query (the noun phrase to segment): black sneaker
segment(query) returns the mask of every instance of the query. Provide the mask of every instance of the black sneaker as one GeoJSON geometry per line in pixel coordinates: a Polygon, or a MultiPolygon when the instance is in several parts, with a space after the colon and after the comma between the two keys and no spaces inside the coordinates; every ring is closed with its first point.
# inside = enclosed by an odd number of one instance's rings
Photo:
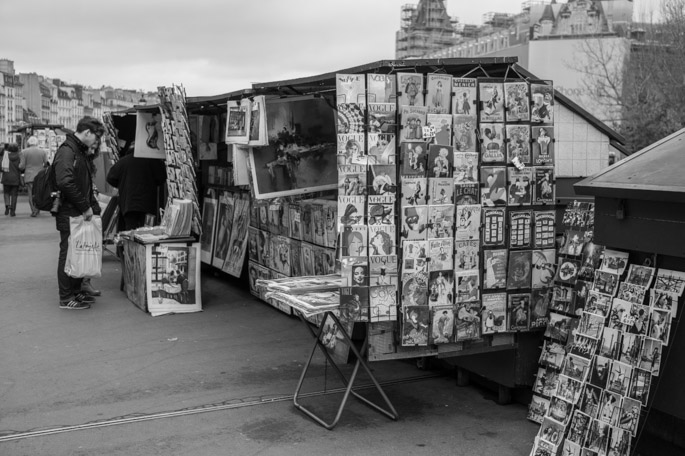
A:
{"type": "Polygon", "coordinates": [[[76,300],[84,303],[91,304],[95,302],[95,298],[85,293],[81,292],[81,293],[76,294],[74,298],[76,300]]]}
{"type": "Polygon", "coordinates": [[[90,308],[90,304],[73,299],[69,301],[60,301],[60,308],[70,310],[81,310],[90,308]]]}

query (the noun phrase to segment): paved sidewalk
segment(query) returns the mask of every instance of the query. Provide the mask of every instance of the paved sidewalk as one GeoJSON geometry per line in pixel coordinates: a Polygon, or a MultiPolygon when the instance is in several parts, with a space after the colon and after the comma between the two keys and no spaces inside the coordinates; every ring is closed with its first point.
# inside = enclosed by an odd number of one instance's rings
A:
{"type": "MultiPolygon", "coordinates": [[[[396,423],[353,401],[343,414],[340,424],[330,432],[313,423],[293,407],[291,398],[312,341],[298,319],[288,317],[241,290],[239,281],[203,274],[203,313],[151,317],[130,303],[119,289],[119,261],[107,252],[103,260],[103,277],[92,281],[104,294],[89,311],[68,311],[58,309],[56,275],[58,235],[48,213],[30,219],[26,196],[20,199],[17,218],[0,216],[0,361],[0,454],[4,456],[27,455],[257,455],[306,454],[343,455],[528,455],[538,426],[527,421],[525,405],[497,406],[494,393],[475,387],[458,388],[449,372],[419,370],[413,362],[384,362],[371,364],[400,415],[396,423]]],[[[340,386],[320,355],[305,388],[311,392],[329,391],[340,386]]],[[[340,393],[308,397],[307,403],[326,414],[340,393]]]]}

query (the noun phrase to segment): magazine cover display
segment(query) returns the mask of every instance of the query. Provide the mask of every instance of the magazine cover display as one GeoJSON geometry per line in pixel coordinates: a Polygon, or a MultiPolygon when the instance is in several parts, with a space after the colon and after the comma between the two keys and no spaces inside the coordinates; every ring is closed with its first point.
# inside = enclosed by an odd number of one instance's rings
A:
{"type": "Polygon", "coordinates": [[[432,239],[428,240],[430,262],[428,263],[429,271],[449,270],[454,269],[454,258],[452,254],[454,250],[454,240],[451,238],[446,238],[444,239],[432,239]]]}
{"type": "Polygon", "coordinates": [[[402,331],[402,338],[401,342],[402,346],[423,346],[428,345],[429,313],[429,306],[403,306],[402,331]]]}
{"type": "Polygon", "coordinates": [[[442,205],[449,204],[453,207],[454,185],[454,180],[450,178],[428,178],[428,200],[431,205],[442,205]]]}
{"type": "Polygon", "coordinates": [[[505,246],[506,241],[505,232],[506,224],[505,226],[506,210],[503,208],[482,208],[483,230],[483,246],[505,246]]]}
{"type": "Polygon", "coordinates": [[[366,104],[366,83],[364,75],[356,74],[336,74],[336,99],[338,105],[345,104],[355,104],[364,107],[366,104]]]}
{"type": "Polygon", "coordinates": [[[413,106],[403,105],[400,109],[400,131],[399,133],[400,141],[424,141],[423,129],[426,125],[428,112],[426,107],[420,106],[413,106]]]}
{"type": "Polygon", "coordinates": [[[531,84],[531,96],[533,105],[531,111],[531,122],[550,124],[554,122],[554,90],[551,82],[547,83],[535,83],[531,84]]]}
{"type": "Polygon", "coordinates": [[[455,243],[455,251],[456,249],[454,264],[455,273],[470,271],[479,269],[480,245],[477,240],[457,240],[455,243]]]}
{"type": "Polygon", "coordinates": [[[478,129],[476,116],[453,114],[453,128],[452,126],[453,135],[452,144],[457,151],[474,152],[477,150],[477,135],[478,129]]]}
{"type": "Polygon", "coordinates": [[[452,115],[448,114],[436,114],[428,112],[427,117],[427,125],[434,133],[433,141],[438,145],[442,145],[451,146],[452,142],[452,115]]]}
{"type": "Polygon", "coordinates": [[[505,134],[504,124],[500,123],[481,123],[480,126],[481,150],[481,162],[489,164],[504,164],[506,157],[505,134]]]}
{"type": "Polygon", "coordinates": [[[454,77],[452,80],[452,114],[458,115],[462,115],[476,118],[477,104],[477,79],[473,78],[460,78],[454,77]]]}
{"type": "Polygon", "coordinates": [[[454,302],[454,291],[455,289],[454,270],[430,271],[428,284],[429,298],[428,302],[430,307],[449,305],[454,302]]]}
{"type": "Polygon", "coordinates": [[[397,170],[396,165],[369,165],[370,170],[368,178],[369,182],[368,191],[368,195],[395,195],[397,191],[397,170]]]}
{"type": "Polygon", "coordinates": [[[479,271],[475,270],[471,270],[459,273],[456,276],[457,295],[456,300],[459,303],[463,302],[478,301],[480,298],[480,290],[481,286],[480,275],[479,271]]]}
{"type": "Polygon", "coordinates": [[[507,206],[507,169],[503,166],[499,167],[487,166],[482,166],[480,171],[481,175],[480,181],[481,191],[481,202],[483,206],[507,206]]]}
{"type": "Polygon", "coordinates": [[[555,236],[556,216],[554,211],[537,211],[533,211],[534,247],[539,248],[547,248],[555,246],[555,236]]]}
{"type": "Polygon", "coordinates": [[[425,105],[428,107],[429,113],[440,114],[449,114],[451,107],[451,98],[452,76],[445,74],[428,74],[426,77],[427,92],[425,105]]]}
{"type": "Polygon", "coordinates": [[[362,133],[337,133],[337,162],[339,166],[344,164],[366,166],[368,163],[368,158],[365,151],[366,141],[365,135],[362,133]]]}
{"type": "Polygon", "coordinates": [[[372,256],[368,258],[370,269],[370,275],[369,282],[371,286],[390,285],[398,285],[398,255],[389,255],[387,256],[372,256]]]}
{"type": "Polygon", "coordinates": [[[470,205],[464,205],[456,206],[456,217],[455,240],[480,240],[481,218],[482,206],[475,204],[470,205]]]}
{"type": "Polygon", "coordinates": [[[447,238],[454,239],[455,206],[451,204],[445,205],[432,205],[428,206],[427,238],[447,238]]]}
{"type": "Polygon", "coordinates": [[[371,133],[391,135],[394,137],[397,133],[397,107],[395,103],[378,103],[370,102],[368,105],[368,132],[371,133]]]}
{"type": "Polygon", "coordinates": [[[430,178],[442,178],[453,177],[454,151],[451,146],[439,145],[430,145],[428,152],[427,175],[430,178]]]}
{"type": "Polygon", "coordinates": [[[395,225],[368,225],[368,256],[381,256],[396,255],[396,247],[395,240],[397,236],[397,231],[395,225]]]}
{"type": "Polygon", "coordinates": [[[515,124],[513,125],[507,124],[505,129],[506,134],[507,163],[530,165],[531,163],[530,134],[530,127],[527,125],[521,125],[515,124]]]}
{"type": "Polygon", "coordinates": [[[529,210],[509,210],[509,247],[513,249],[516,248],[530,248],[532,241],[532,223],[533,211],[529,210]]]}
{"type": "Polygon", "coordinates": [[[528,82],[520,81],[518,82],[504,82],[505,100],[506,122],[512,122],[526,121],[530,120],[530,99],[528,82]]]}
{"type": "Polygon", "coordinates": [[[554,154],[555,144],[554,127],[550,125],[551,126],[534,126],[531,128],[531,132],[533,156],[533,160],[532,164],[536,166],[554,165],[554,154]]]}
{"type": "Polygon", "coordinates": [[[402,206],[421,206],[426,204],[428,180],[422,177],[402,177],[401,182],[401,202],[402,206]]]}
{"type": "Polygon", "coordinates": [[[401,234],[403,239],[412,240],[423,240],[427,239],[428,206],[410,206],[402,208],[402,229],[401,234]]]}
{"type": "Polygon", "coordinates": [[[397,103],[399,107],[412,106],[425,106],[424,99],[424,77],[422,74],[412,73],[397,73],[398,88],[399,97],[397,103]]]}
{"type": "Polygon", "coordinates": [[[477,301],[458,302],[455,320],[455,341],[458,342],[468,340],[481,339],[481,303],[477,301]]]}
{"type": "Polygon", "coordinates": [[[508,250],[506,249],[483,250],[483,259],[484,271],[483,286],[484,290],[488,290],[505,289],[507,282],[507,272],[508,250]]]}
{"type": "Polygon", "coordinates": [[[533,167],[533,176],[535,184],[534,191],[534,204],[538,205],[540,204],[545,205],[554,204],[555,198],[554,171],[554,167],[533,167]]]}
{"type": "MultiPolygon", "coordinates": [[[[529,168],[518,169],[513,167],[507,167],[508,203],[509,206],[530,206],[533,199],[533,170],[529,168]]],[[[538,202],[536,199],[536,205],[538,202]]]]}
{"type": "Polygon", "coordinates": [[[480,122],[504,122],[504,91],[503,84],[499,82],[479,82],[478,85],[479,106],[480,122]]]}
{"type": "Polygon", "coordinates": [[[368,147],[367,164],[395,164],[396,154],[395,155],[396,146],[394,134],[380,133],[368,133],[368,147]]]}
{"type": "Polygon", "coordinates": [[[489,293],[482,296],[482,309],[481,313],[482,317],[482,335],[492,334],[498,332],[503,332],[507,331],[507,297],[506,293],[489,293]]]}
{"type": "Polygon", "coordinates": [[[366,75],[367,81],[367,98],[369,103],[386,103],[395,105],[397,100],[397,84],[396,75],[392,74],[387,75],[370,73],[366,75]]]}
{"type": "Polygon", "coordinates": [[[530,325],[531,295],[528,293],[512,293],[507,296],[507,309],[508,331],[524,331],[528,330],[530,325]]]}
{"type": "Polygon", "coordinates": [[[431,331],[429,337],[429,344],[446,344],[452,342],[454,338],[455,318],[455,310],[453,305],[447,306],[438,306],[431,308],[431,313],[432,317],[431,322],[431,331]]]}
{"type": "Polygon", "coordinates": [[[474,152],[462,152],[458,151],[454,153],[454,184],[473,184],[479,182],[478,165],[479,162],[478,153],[474,152]]]}
{"type": "Polygon", "coordinates": [[[388,194],[386,195],[370,195],[368,198],[368,225],[390,225],[395,223],[395,194],[388,194]]]}
{"type": "Polygon", "coordinates": [[[402,142],[400,146],[400,161],[401,159],[400,173],[403,178],[412,176],[423,177],[427,177],[428,153],[428,144],[424,142],[402,142]]]}

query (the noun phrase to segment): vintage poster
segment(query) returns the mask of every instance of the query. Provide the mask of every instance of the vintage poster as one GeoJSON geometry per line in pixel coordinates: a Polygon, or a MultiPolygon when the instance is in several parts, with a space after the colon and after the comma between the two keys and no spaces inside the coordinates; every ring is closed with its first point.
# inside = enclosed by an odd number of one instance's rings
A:
{"type": "Polygon", "coordinates": [[[507,314],[506,310],[507,302],[507,298],[506,293],[491,293],[482,295],[482,334],[484,335],[507,331],[507,314]]]}
{"type": "Polygon", "coordinates": [[[527,121],[530,120],[530,99],[528,82],[522,81],[518,82],[504,82],[506,121],[509,122],[527,121]]]}
{"type": "Polygon", "coordinates": [[[430,260],[428,264],[429,267],[429,271],[447,270],[454,269],[453,258],[453,242],[455,241],[451,238],[435,239],[428,239],[429,251],[429,256],[430,260]]]}
{"type": "Polygon", "coordinates": [[[502,289],[506,288],[507,278],[507,271],[508,249],[497,249],[495,250],[484,250],[483,255],[484,271],[483,286],[484,290],[502,289]]]}
{"type": "MultiPolygon", "coordinates": [[[[230,100],[227,103],[227,113],[225,138],[225,142],[229,144],[237,144],[235,143],[246,144],[249,142],[249,133],[248,131],[250,120],[249,116],[251,112],[249,100],[244,101],[230,100]]],[[[218,141],[210,141],[204,144],[216,143],[218,141]]],[[[204,141],[200,141],[201,145],[204,141]]]]}
{"type": "Polygon", "coordinates": [[[509,167],[507,170],[507,184],[509,187],[508,195],[509,194],[508,206],[530,206],[532,198],[533,189],[532,188],[533,173],[531,168],[516,169],[516,168],[509,167]]]}
{"type": "Polygon", "coordinates": [[[403,274],[421,272],[421,271],[425,272],[427,267],[426,259],[428,255],[428,241],[424,240],[402,240],[402,247],[403,251],[402,260],[403,260],[402,269],[403,274]]]}
{"type": "Polygon", "coordinates": [[[532,211],[528,210],[513,210],[509,212],[509,248],[526,248],[531,246],[532,238],[532,211]]]}
{"type": "Polygon", "coordinates": [[[341,285],[344,286],[358,286],[356,287],[368,286],[369,282],[369,270],[368,257],[341,257],[341,285]]]}
{"type": "Polygon", "coordinates": [[[486,122],[504,122],[504,91],[502,83],[492,82],[479,82],[478,86],[479,90],[479,103],[480,109],[479,111],[481,123],[486,122]]]}
{"type": "Polygon", "coordinates": [[[387,256],[376,256],[368,257],[369,267],[370,265],[370,275],[369,282],[371,286],[390,285],[398,285],[398,259],[397,255],[391,255],[387,256]]]}
{"type": "Polygon", "coordinates": [[[402,228],[401,235],[403,239],[412,240],[418,240],[427,239],[428,206],[411,206],[402,208],[402,228]]]}
{"type": "Polygon", "coordinates": [[[427,179],[422,177],[402,177],[401,182],[401,192],[402,198],[401,202],[402,206],[421,206],[426,204],[427,186],[427,179]]]}
{"type": "Polygon", "coordinates": [[[340,329],[331,315],[326,315],[326,319],[321,324],[321,329],[319,335],[319,340],[333,360],[339,363],[343,363],[347,362],[349,351],[349,340],[343,334],[343,329],[348,335],[353,328],[354,320],[345,320],[340,322],[347,327],[340,329]]]}
{"type": "Polygon", "coordinates": [[[429,178],[428,181],[429,188],[428,190],[429,194],[428,201],[430,205],[443,205],[448,204],[453,205],[454,180],[450,178],[429,178]]]}
{"type": "Polygon", "coordinates": [[[533,395],[528,411],[527,418],[529,420],[542,425],[543,418],[548,414],[550,400],[541,396],[533,395]]]}
{"type": "Polygon", "coordinates": [[[457,282],[457,293],[456,302],[460,303],[463,302],[467,302],[478,301],[480,297],[480,275],[478,270],[472,270],[471,271],[459,272],[456,278],[457,282]]]}
{"type": "Polygon", "coordinates": [[[372,102],[368,104],[368,133],[381,134],[394,137],[397,133],[397,108],[395,103],[380,103],[372,102]]]}
{"type": "Polygon", "coordinates": [[[503,164],[506,160],[506,156],[505,133],[504,124],[498,123],[480,123],[481,151],[481,160],[483,164],[503,164]]]}
{"type": "MultiPolygon", "coordinates": [[[[368,198],[368,225],[391,225],[395,223],[395,195],[370,195],[368,198]]],[[[329,245],[335,245],[335,240],[329,245]]]]}
{"type": "Polygon", "coordinates": [[[423,127],[426,126],[427,118],[427,108],[419,106],[401,106],[400,119],[401,122],[399,136],[401,142],[424,142],[423,127]]]}
{"type": "Polygon", "coordinates": [[[619,282],[619,275],[614,273],[597,270],[594,276],[593,290],[597,291],[601,293],[606,294],[613,296],[616,294],[618,288],[619,282]]]}
{"type": "Polygon", "coordinates": [[[428,226],[427,238],[454,238],[455,205],[451,204],[447,204],[445,205],[435,205],[428,206],[428,226]]]}
{"type": "Polygon", "coordinates": [[[480,239],[481,214],[482,206],[475,204],[473,205],[467,205],[457,206],[455,220],[456,225],[455,236],[455,240],[476,240],[480,239]]]}
{"type": "Polygon", "coordinates": [[[447,306],[437,306],[431,308],[431,327],[429,341],[430,344],[444,344],[453,342],[455,321],[454,312],[454,306],[449,305],[447,306]]]}
{"type": "Polygon", "coordinates": [[[218,207],[218,202],[215,189],[209,189],[204,199],[203,210],[201,245],[201,262],[212,265],[213,252],[215,237],[215,230],[218,225],[217,221],[218,207]]]}
{"type": "Polygon", "coordinates": [[[533,162],[531,163],[535,166],[546,166],[553,165],[555,156],[554,151],[555,147],[554,128],[553,126],[534,126],[531,128],[532,136],[533,162]]]}
{"type": "Polygon", "coordinates": [[[554,204],[555,198],[554,169],[553,167],[533,167],[534,191],[533,204],[554,204]]]}
{"type": "Polygon", "coordinates": [[[366,75],[367,81],[367,98],[369,103],[391,103],[394,105],[397,99],[397,82],[395,74],[375,74],[369,73],[366,75]]]}
{"type": "Polygon", "coordinates": [[[483,246],[505,246],[506,241],[505,232],[505,222],[506,212],[504,208],[486,208],[488,207],[482,209],[483,229],[483,246]]]}
{"type": "Polygon", "coordinates": [[[398,105],[402,107],[407,106],[424,106],[424,77],[422,74],[412,73],[397,73],[397,88],[400,95],[398,101],[398,105]]]}
{"type": "Polygon", "coordinates": [[[453,177],[453,171],[454,151],[451,146],[437,145],[430,144],[429,148],[427,170],[427,174],[429,178],[449,178],[453,177]]]}
{"type": "Polygon", "coordinates": [[[653,279],[655,275],[655,268],[633,264],[630,264],[628,272],[626,279],[626,283],[631,284],[647,288],[650,286],[653,279]]]}
{"type": "Polygon", "coordinates": [[[508,125],[506,127],[506,134],[507,162],[517,165],[523,164],[526,165],[531,165],[530,134],[530,129],[528,125],[508,125]]]}
{"type": "Polygon", "coordinates": [[[472,152],[462,152],[458,151],[454,153],[454,184],[479,183],[478,166],[479,159],[478,157],[478,153],[472,152]]]}
{"type": "Polygon", "coordinates": [[[362,105],[354,103],[337,104],[336,122],[337,120],[336,133],[347,135],[356,135],[363,134],[365,130],[365,110],[362,105]]]}
{"type": "Polygon", "coordinates": [[[531,111],[531,121],[540,123],[551,124],[554,122],[554,90],[551,82],[548,84],[531,84],[531,96],[533,103],[531,111]]]}
{"type": "Polygon", "coordinates": [[[429,311],[429,306],[403,306],[402,309],[403,316],[402,321],[402,335],[401,346],[424,346],[428,345],[429,311]]]}
{"type": "Polygon", "coordinates": [[[654,290],[667,292],[677,294],[678,296],[682,296],[685,285],[685,273],[680,271],[676,271],[660,268],[657,273],[656,280],[654,286],[654,290]]]}
{"type": "Polygon", "coordinates": [[[225,191],[220,196],[216,226],[215,243],[212,261],[212,266],[221,268],[229,251],[231,234],[234,217],[234,211],[235,201],[233,193],[225,191]]]}
{"type": "Polygon", "coordinates": [[[395,225],[368,225],[368,254],[370,257],[375,256],[381,256],[396,255],[396,246],[395,242],[397,231],[395,225]]]}
{"type": "Polygon", "coordinates": [[[458,342],[466,340],[471,340],[481,338],[481,324],[480,320],[481,310],[481,304],[477,301],[468,301],[457,304],[457,310],[455,320],[455,341],[458,342]]]}
{"type": "Polygon", "coordinates": [[[427,92],[425,105],[428,107],[429,113],[446,114],[450,114],[451,102],[452,75],[434,73],[436,74],[428,74],[426,78],[427,92]]]}
{"type": "Polygon", "coordinates": [[[367,191],[367,171],[366,166],[357,164],[337,165],[338,175],[338,196],[350,196],[365,195],[367,191]]]}
{"type": "Polygon", "coordinates": [[[555,246],[555,211],[534,211],[533,219],[534,221],[534,247],[539,248],[547,248],[555,246]]]}
{"type": "Polygon", "coordinates": [[[428,150],[428,145],[424,142],[402,142],[400,145],[400,156],[401,160],[400,173],[401,177],[414,176],[427,177],[428,150]]]}
{"type": "Polygon", "coordinates": [[[571,321],[572,317],[554,312],[550,312],[550,320],[545,331],[544,336],[561,343],[565,345],[571,332],[571,321]]]}
{"type": "Polygon", "coordinates": [[[339,133],[336,135],[337,147],[336,151],[337,155],[337,164],[341,165],[345,164],[350,165],[356,165],[365,168],[368,164],[369,161],[366,152],[366,139],[364,133],[339,133]]]}
{"type": "Polygon", "coordinates": [[[457,273],[473,270],[479,270],[479,258],[480,248],[478,240],[456,240],[455,243],[456,250],[454,262],[454,268],[457,273]]]}
{"type": "Polygon", "coordinates": [[[368,193],[370,195],[386,195],[390,194],[395,195],[397,190],[397,186],[396,165],[370,165],[368,193]]]}
{"type": "Polygon", "coordinates": [[[402,307],[411,306],[428,306],[428,276],[426,272],[419,272],[411,274],[402,274],[402,307]]]}
{"type": "Polygon", "coordinates": [[[149,313],[153,316],[175,313],[197,312],[202,310],[200,282],[200,246],[198,242],[188,245],[184,243],[163,243],[145,246],[147,305],[149,313]]]}
{"type": "Polygon", "coordinates": [[[368,256],[367,241],[368,243],[368,226],[364,225],[353,225],[349,226],[345,226],[341,235],[341,242],[342,256],[368,256]]]}
{"type": "Polygon", "coordinates": [[[482,166],[480,183],[481,187],[481,201],[484,206],[507,206],[507,184],[506,167],[502,167],[482,166]]]}
{"type": "Polygon", "coordinates": [[[558,266],[555,279],[560,283],[569,284],[573,285],[576,280],[580,265],[580,261],[578,260],[567,258],[559,258],[558,266]]]}
{"type": "Polygon", "coordinates": [[[139,158],[150,158],[166,160],[166,151],[164,145],[164,137],[162,131],[162,116],[158,109],[148,111],[136,111],[136,129],[135,136],[134,157],[139,158]]]}
{"type": "Polygon", "coordinates": [[[532,270],[531,277],[531,288],[547,288],[552,286],[555,275],[556,259],[556,253],[555,249],[545,249],[541,250],[532,250],[532,261],[531,266],[532,270]]]}
{"type": "Polygon", "coordinates": [[[393,321],[397,321],[397,284],[391,285],[371,286],[369,290],[369,302],[370,306],[369,317],[369,322],[393,321]]]}
{"type": "Polygon", "coordinates": [[[369,313],[369,286],[353,286],[351,287],[340,287],[340,315],[347,321],[368,321],[369,313]]]}
{"type": "Polygon", "coordinates": [[[456,184],[454,187],[454,202],[457,206],[466,205],[475,205],[479,204],[480,200],[479,195],[480,191],[479,184],[476,182],[472,183],[462,184],[456,184]]]}
{"type": "Polygon", "coordinates": [[[335,115],[333,109],[322,99],[305,97],[268,100],[267,107],[268,146],[250,150],[249,155],[253,186],[257,199],[302,194],[318,191],[335,189],[337,182],[336,160],[334,156],[336,145],[335,115]]]}
{"type": "Polygon", "coordinates": [[[460,78],[454,77],[452,80],[452,114],[456,114],[474,117],[475,121],[477,102],[477,79],[473,78],[460,78]]]}
{"type": "Polygon", "coordinates": [[[437,271],[429,272],[429,279],[428,286],[429,296],[428,303],[430,307],[447,305],[451,305],[454,300],[455,283],[453,270],[444,270],[442,271],[437,271]]]}
{"type": "Polygon", "coordinates": [[[249,222],[250,200],[243,198],[237,198],[235,201],[234,215],[232,225],[229,247],[225,260],[221,268],[226,273],[235,277],[240,277],[242,270],[247,247],[247,230],[249,222]]]}
{"type": "Polygon", "coordinates": [[[513,331],[525,331],[529,329],[530,324],[531,297],[530,293],[516,293],[507,295],[508,330],[513,331]]]}
{"type": "MultiPolygon", "coordinates": [[[[338,217],[337,224],[338,222],[339,231],[342,231],[342,227],[364,223],[364,219],[366,203],[366,197],[362,195],[357,196],[338,196],[338,212],[337,210],[338,217]]],[[[298,230],[302,228],[300,216],[295,223],[298,230]]]]}
{"type": "Polygon", "coordinates": [[[362,74],[336,74],[336,104],[357,104],[364,107],[366,103],[366,91],[365,76],[362,74]]]}
{"type": "Polygon", "coordinates": [[[459,115],[453,115],[453,139],[452,143],[456,151],[473,152],[477,151],[477,122],[475,116],[459,115]]]}
{"type": "Polygon", "coordinates": [[[431,114],[430,112],[427,116],[427,126],[435,131],[434,144],[441,145],[451,146],[452,142],[452,116],[448,114],[431,114]]]}
{"type": "Polygon", "coordinates": [[[368,164],[396,164],[396,148],[395,135],[393,134],[375,133],[368,133],[368,151],[367,160],[368,164]]]}

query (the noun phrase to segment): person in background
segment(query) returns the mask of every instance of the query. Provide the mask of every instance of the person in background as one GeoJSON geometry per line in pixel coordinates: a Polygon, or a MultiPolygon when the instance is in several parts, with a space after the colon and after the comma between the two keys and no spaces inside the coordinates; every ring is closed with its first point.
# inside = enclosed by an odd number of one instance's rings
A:
{"type": "Polygon", "coordinates": [[[92,145],[98,142],[105,131],[103,124],[95,118],[86,116],[78,122],[75,133],[69,133],[64,142],[56,152],[53,163],[56,187],[59,192],[60,204],[56,214],[56,227],[60,234],[60,247],[57,273],[59,292],[59,302],[60,308],[70,310],[88,309],[95,299],[81,291],[82,279],[69,277],[65,271],[66,258],[69,246],[70,228],[69,218],[83,216],[85,220],[90,220],[94,214],[100,214],[101,210],[93,192],[93,187],[90,164],[88,158],[92,145]]]}
{"type": "MultiPolygon", "coordinates": [[[[93,191],[96,201],[99,194],[97,187],[94,182],[94,178],[97,173],[97,166],[95,165],[95,161],[100,155],[101,140],[97,140],[90,148],[87,157],[87,162],[90,168],[91,176],[93,183],[93,191]]],[[[87,277],[82,280],[81,287],[81,292],[91,296],[101,296],[101,291],[92,287],[91,278],[87,277]]]]}
{"type": "Polygon", "coordinates": [[[5,206],[5,215],[16,216],[16,209],[19,187],[21,184],[21,174],[24,167],[24,160],[17,143],[10,143],[5,146],[5,149],[0,156],[0,163],[2,163],[1,173],[3,187],[5,206]]]}
{"type": "Polygon", "coordinates": [[[106,179],[109,184],[118,189],[120,214],[123,219],[123,230],[127,231],[144,226],[146,214],[157,214],[158,210],[157,195],[157,187],[163,184],[166,180],[166,174],[165,161],[158,159],[133,157],[133,143],[126,153],[109,170],[106,179]]]}
{"type": "Polygon", "coordinates": [[[33,181],[38,172],[46,166],[48,162],[47,155],[47,151],[38,147],[38,140],[35,136],[31,136],[27,141],[28,148],[22,150],[23,157],[25,162],[24,179],[27,187],[29,203],[31,210],[31,217],[36,217],[40,211],[36,208],[34,206],[32,198],[33,194],[33,181]]]}

